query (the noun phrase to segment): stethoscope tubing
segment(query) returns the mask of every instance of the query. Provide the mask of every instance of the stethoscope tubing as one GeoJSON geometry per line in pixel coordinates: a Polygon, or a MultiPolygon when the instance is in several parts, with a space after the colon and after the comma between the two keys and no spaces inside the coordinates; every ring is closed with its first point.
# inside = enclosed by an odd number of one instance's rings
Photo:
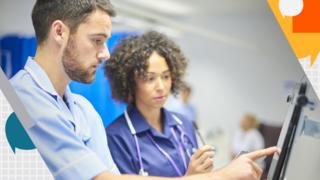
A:
{"type": "MultiPolygon", "coordinates": [[[[187,169],[187,162],[183,149],[184,149],[188,156],[190,158],[192,154],[190,153],[184,143],[184,138],[185,136],[194,148],[195,146],[194,144],[188,136],[179,125],[182,125],[182,121],[175,116],[173,114],[174,119],[180,124],[176,126],[178,131],[180,131],[180,142],[178,139],[173,127],[170,129],[172,134],[173,134],[175,140],[179,147],[179,153],[182,159],[185,170],[187,169]]],[[[140,171],[139,169],[139,174],[142,175],[146,176],[147,172],[144,171],[144,167],[143,165],[141,151],[137,136],[131,120],[128,114],[127,109],[125,112],[125,118],[126,120],[131,133],[133,135],[139,161],[140,171]]],[[[150,134],[147,133],[148,137],[150,138],[152,142],[157,148],[168,160],[173,167],[179,175],[179,176],[183,176],[183,174],[176,164],[171,156],[157,144],[150,134]]]]}

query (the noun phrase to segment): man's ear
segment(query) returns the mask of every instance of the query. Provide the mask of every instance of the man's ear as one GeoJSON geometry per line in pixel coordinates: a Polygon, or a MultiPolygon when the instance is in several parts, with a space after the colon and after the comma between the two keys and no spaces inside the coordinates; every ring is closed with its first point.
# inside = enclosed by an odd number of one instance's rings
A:
{"type": "Polygon", "coordinates": [[[65,24],[60,20],[57,20],[52,23],[50,33],[52,38],[57,44],[62,45],[66,42],[67,42],[69,33],[69,29],[67,25],[65,24]]]}

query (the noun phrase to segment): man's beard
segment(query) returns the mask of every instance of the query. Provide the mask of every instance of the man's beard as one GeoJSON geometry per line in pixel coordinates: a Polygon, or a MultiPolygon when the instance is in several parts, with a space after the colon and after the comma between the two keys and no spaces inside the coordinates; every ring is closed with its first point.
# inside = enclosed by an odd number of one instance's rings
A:
{"type": "Polygon", "coordinates": [[[91,83],[94,79],[95,71],[93,72],[88,71],[90,70],[83,68],[78,60],[79,56],[79,54],[75,51],[77,51],[76,42],[75,44],[74,39],[71,35],[68,41],[67,46],[64,50],[62,58],[62,62],[64,67],[65,72],[66,72],[70,79],[76,81],[84,83],[91,83]]]}

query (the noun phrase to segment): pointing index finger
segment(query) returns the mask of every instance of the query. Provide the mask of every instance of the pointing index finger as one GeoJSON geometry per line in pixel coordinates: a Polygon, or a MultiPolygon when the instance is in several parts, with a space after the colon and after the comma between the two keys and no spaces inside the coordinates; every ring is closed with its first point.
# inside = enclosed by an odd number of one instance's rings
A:
{"type": "Polygon", "coordinates": [[[268,148],[259,150],[243,155],[243,156],[247,157],[252,160],[254,161],[260,158],[271,155],[277,152],[279,152],[278,148],[276,147],[272,147],[268,148]]]}

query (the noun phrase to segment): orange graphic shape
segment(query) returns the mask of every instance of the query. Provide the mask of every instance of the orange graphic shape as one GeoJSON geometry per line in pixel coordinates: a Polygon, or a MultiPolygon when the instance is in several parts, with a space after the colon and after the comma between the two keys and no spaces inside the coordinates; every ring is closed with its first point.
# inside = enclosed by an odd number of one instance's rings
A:
{"type": "Polygon", "coordinates": [[[320,33],[320,1],[318,0],[303,0],[304,4],[304,7],[302,12],[298,15],[293,17],[293,32],[296,33],[300,33],[304,32],[309,33],[320,33]]]}
{"type": "MultiPolygon", "coordinates": [[[[283,17],[279,9],[279,0],[268,0],[269,6],[270,6],[288,41],[295,54],[298,59],[303,58],[310,56],[311,58],[311,62],[310,60],[311,65],[314,64],[320,50],[320,33],[304,33],[306,32],[298,33],[294,33],[292,29],[293,25],[293,17],[291,17],[287,16],[283,17]]],[[[319,24],[318,19],[312,18],[310,21],[312,20],[314,24],[318,22],[319,24]]]]}

